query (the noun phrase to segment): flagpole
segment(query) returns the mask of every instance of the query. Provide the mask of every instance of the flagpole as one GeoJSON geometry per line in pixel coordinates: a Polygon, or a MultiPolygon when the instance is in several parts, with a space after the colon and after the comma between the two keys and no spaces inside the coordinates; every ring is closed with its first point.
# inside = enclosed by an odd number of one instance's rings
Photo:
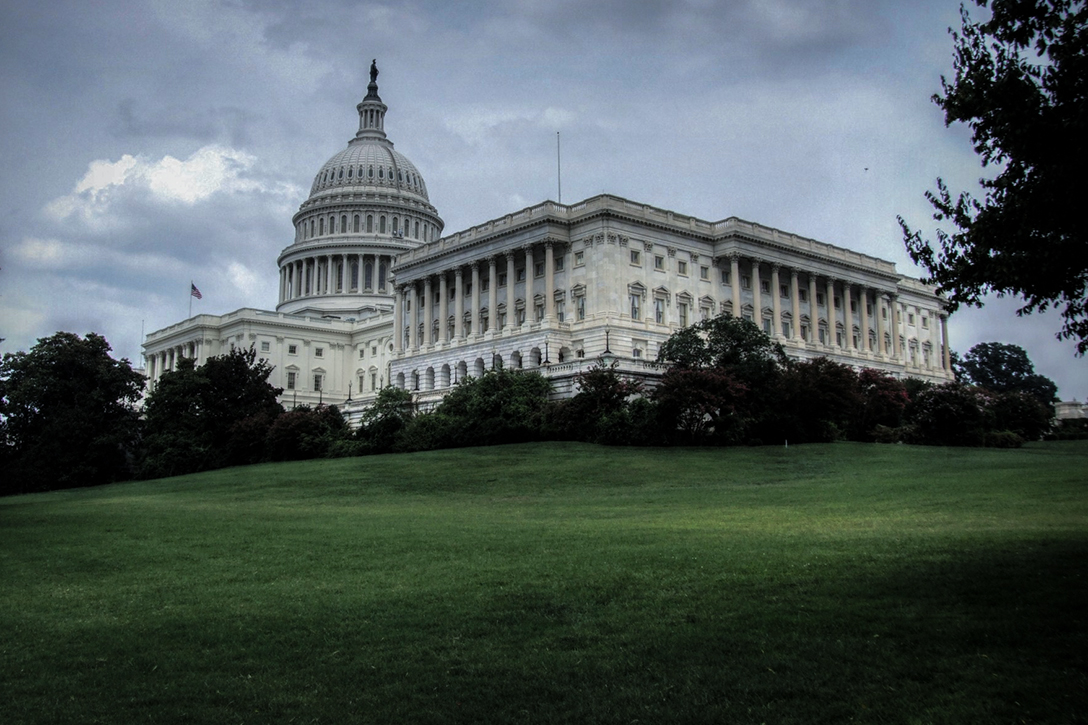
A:
{"type": "Polygon", "coordinates": [[[194,284],[191,280],[191,284],[189,298],[189,311],[188,318],[192,318],[192,298],[193,300],[192,289],[194,284]]]}

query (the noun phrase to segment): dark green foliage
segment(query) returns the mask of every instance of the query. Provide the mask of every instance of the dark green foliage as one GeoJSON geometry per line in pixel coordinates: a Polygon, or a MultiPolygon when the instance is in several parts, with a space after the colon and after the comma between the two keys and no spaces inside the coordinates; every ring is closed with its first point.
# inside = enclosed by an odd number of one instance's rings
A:
{"type": "Polygon", "coordinates": [[[263,360],[258,360],[254,349],[232,348],[229,353],[210,358],[198,368],[192,359],[181,358],[175,370],[163,372],[147,399],[145,413],[147,434],[142,473],[145,477],[158,477],[216,468],[231,464],[255,462],[261,458],[251,458],[262,448],[268,426],[282,411],[276,397],[283,391],[266,382],[273,366],[263,360]]]}
{"type": "Polygon", "coordinates": [[[993,416],[993,425],[996,430],[1013,432],[1023,439],[1030,441],[1040,440],[1050,429],[1052,416],[1049,409],[1030,394],[1017,391],[1009,391],[994,396],[988,408],[993,416]]]}
{"type": "Polygon", "coordinates": [[[864,441],[875,440],[875,430],[881,426],[888,429],[896,429],[903,424],[905,410],[910,400],[904,383],[884,372],[864,367],[857,375],[857,383],[861,406],[847,426],[847,435],[851,440],[864,441]]]}
{"type": "Polygon", "coordinates": [[[632,428],[634,422],[628,409],[631,401],[642,395],[643,387],[640,381],[627,378],[617,372],[617,363],[608,364],[599,362],[577,376],[578,393],[572,398],[556,404],[550,413],[548,429],[551,437],[619,445],[630,444],[635,434],[632,428]]]}
{"type": "Polygon", "coordinates": [[[1048,440],[1083,440],[1088,439],[1088,419],[1066,419],[1058,421],[1046,436],[1048,440]]]}
{"type": "Polygon", "coordinates": [[[955,77],[951,82],[942,78],[943,93],[933,100],[945,113],[946,124],[965,123],[971,127],[974,147],[985,167],[992,164],[1000,170],[995,178],[979,180],[985,196],[981,201],[963,192],[956,198],[940,178],[935,191],[926,193],[938,222],[951,222],[953,232],[938,229],[934,245],[899,219],[910,256],[927,270],[930,278],[949,299],[951,310],[962,304],[978,306],[988,292],[1016,295],[1025,300],[1020,315],[1055,307],[1062,309],[1063,325],[1057,336],[1076,340],[1079,354],[1088,351],[1088,218],[1083,213],[1082,175],[1088,158],[1088,10],[1082,0],[975,0],[977,6],[992,10],[991,20],[976,23],[962,7],[962,30],[953,33],[955,77]]]}
{"type": "Polygon", "coordinates": [[[977,389],[960,383],[953,382],[941,385],[931,386],[921,391],[913,401],[911,422],[914,430],[913,442],[931,445],[974,446],[983,446],[986,433],[991,429],[984,401],[977,389]]]}
{"type": "Polygon", "coordinates": [[[488,371],[481,377],[469,377],[453,388],[433,413],[413,420],[399,436],[397,450],[416,450],[522,442],[539,439],[548,413],[548,398],[551,391],[551,383],[537,372],[501,369],[488,371]]]}
{"type": "Polygon", "coordinates": [[[995,393],[1023,392],[1032,396],[1053,412],[1053,403],[1057,401],[1057,387],[1048,377],[1035,373],[1033,364],[1024,350],[1016,345],[993,342],[976,344],[964,357],[961,364],[963,377],[961,381],[981,387],[995,393]]]}
{"type": "Polygon", "coordinates": [[[661,424],[660,434],[664,442],[676,442],[684,444],[701,444],[713,441],[721,444],[734,443],[744,436],[748,423],[748,416],[745,404],[749,396],[749,388],[728,370],[716,367],[698,368],[677,366],[669,369],[653,392],[652,399],[658,408],[657,416],[661,424]]]}
{"type": "Polygon", "coordinates": [[[380,390],[374,402],[363,414],[360,428],[356,434],[357,439],[366,443],[369,451],[375,453],[386,453],[393,449],[397,436],[416,414],[411,392],[392,386],[387,386],[380,390]]]}
{"type": "Polygon", "coordinates": [[[133,405],[139,398],[145,378],[132,369],[128,359],[114,360],[110,355],[111,347],[104,338],[92,332],[83,338],[69,332],[59,332],[50,337],[40,339],[28,352],[6,353],[0,362],[0,489],[0,494],[92,485],[121,479],[130,475],[128,461],[139,438],[139,421],[133,405]]]}
{"type": "Polygon", "coordinates": [[[327,457],[335,444],[348,437],[348,429],[343,417],[336,406],[320,405],[314,408],[300,406],[277,417],[268,429],[266,442],[269,459],[274,461],[301,460],[327,457]]]}
{"type": "Polygon", "coordinates": [[[765,412],[765,421],[757,435],[766,442],[830,442],[841,438],[845,430],[858,419],[863,403],[858,386],[858,375],[852,368],[824,357],[793,363],[781,376],[777,403],[765,412]]]}

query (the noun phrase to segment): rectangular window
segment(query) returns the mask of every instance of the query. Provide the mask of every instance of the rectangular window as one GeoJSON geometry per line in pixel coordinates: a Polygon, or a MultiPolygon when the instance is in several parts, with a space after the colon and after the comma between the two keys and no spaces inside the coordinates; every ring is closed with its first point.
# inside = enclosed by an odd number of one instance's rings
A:
{"type": "MultiPolygon", "coordinates": [[[[472,282],[466,282],[464,286],[464,292],[462,296],[467,297],[471,296],[472,292],[472,282]]],[[[410,305],[410,299],[409,301],[409,307],[410,305]]]]}
{"type": "Polygon", "coordinates": [[[748,290],[751,289],[751,277],[747,275],[742,275],[742,289],[748,290]]]}
{"type": "Polygon", "coordinates": [[[371,351],[371,356],[373,357],[377,355],[377,348],[376,346],[372,346],[371,351]]]}
{"type": "Polygon", "coordinates": [[[866,311],[867,315],[872,316],[873,312],[873,308],[871,303],[867,303],[866,306],[866,311]]]}
{"type": "Polygon", "coordinates": [[[584,320],[586,311],[585,306],[585,296],[580,296],[575,298],[576,312],[576,319],[580,321],[584,320]]]}
{"type": "Polygon", "coordinates": [[[555,271],[559,272],[564,270],[564,266],[565,264],[563,256],[559,256],[554,259],[555,265],[555,271]]]}
{"type": "Polygon", "coordinates": [[[772,335],[772,321],[768,318],[763,318],[763,331],[768,335],[772,335]]]}
{"type": "Polygon", "coordinates": [[[768,294],[770,293],[770,285],[769,281],[765,280],[761,280],[760,289],[761,293],[768,294]]]}
{"type": "Polygon", "coordinates": [[[928,321],[929,323],[929,321],[928,317],[924,316],[922,318],[922,327],[924,328],[928,328],[929,326],[928,321]]]}
{"type": "Polygon", "coordinates": [[[789,286],[784,284],[780,285],[780,296],[783,298],[789,298],[790,296],[789,286]]]}
{"type": "Polygon", "coordinates": [[[298,354],[297,353],[297,345],[291,343],[288,347],[288,353],[292,355],[298,354]]]}
{"type": "Polygon", "coordinates": [[[296,373],[292,371],[288,371],[287,376],[287,381],[286,386],[288,390],[294,390],[296,387],[296,373]]]}
{"type": "Polygon", "coordinates": [[[521,268],[517,270],[516,277],[518,282],[524,282],[526,278],[526,272],[525,268],[521,268]]]}
{"type": "Polygon", "coordinates": [[[632,319],[641,319],[640,312],[640,303],[641,297],[636,294],[632,294],[629,299],[630,303],[630,315],[632,319]]]}
{"type": "Polygon", "coordinates": [[[707,307],[700,307],[700,319],[703,321],[707,321],[710,317],[710,309],[707,307]]]}
{"type": "Polygon", "coordinates": [[[574,264],[577,268],[584,265],[584,251],[578,251],[574,253],[574,264]]]}
{"type": "Polygon", "coordinates": [[[555,307],[556,317],[558,322],[563,322],[565,319],[565,301],[558,301],[555,303],[555,307]]]}
{"type": "Polygon", "coordinates": [[[721,283],[726,285],[730,285],[730,271],[724,269],[720,271],[721,283]]]}
{"type": "Polygon", "coordinates": [[[677,266],[677,270],[680,275],[687,275],[687,262],[678,259],[677,266]]]}
{"type": "Polygon", "coordinates": [[[836,345],[842,348],[843,340],[843,336],[841,331],[836,331],[836,345]]]}
{"type": "Polygon", "coordinates": [[[630,250],[630,263],[634,265],[641,265],[641,255],[640,251],[636,250],[630,250]]]}
{"type": "Polygon", "coordinates": [[[841,297],[836,295],[835,297],[834,295],[834,308],[837,309],[841,309],[841,306],[842,302],[841,297]]]}
{"type": "Polygon", "coordinates": [[[270,342],[266,341],[262,341],[261,344],[261,351],[264,352],[270,352],[270,342]]]}
{"type": "Polygon", "coordinates": [[[822,293],[817,293],[817,302],[818,306],[823,306],[825,305],[824,294],[822,293]]]}
{"type": "Polygon", "coordinates": [[[359,359],[364,359],[365,355],[365,348],[360,348],[359,351],[359,359]]]}
{"type": "Polygon", "coordinates": [[[821,344],[826,344],[826,338],[827,332],[825,328],[821,327],[819,331],[818,337],[821,344]]]}
{"type": "Polygon", "coordinates": [[[908,324],[913,326],[914,322],[914,314],[912,313],[908,313],[908,324]]]}
{"type": "Polygon", "coordinates": [[[487,292],[489,289],[489,279],[484,277],[481,281],[481,292],[487,292]]]}
{"type": "Polygon", "coordinates": [[[545,311],[544,304],[536,305],[535,311],[536,315],[536,321],[540,322],[544,319],[545,311]]]}
{"type": "Polygon", "coordinates": [[[315,357],[319,358],[323,357],[323,348],[321,347],[315,347],[314,352],[315,357]]]}
{"type": "Polygon", "coordinates": [[[686,327],[688,324],[688,303],[680,303],[678,313],[679,311],[679,323],[681,327],[686,327]]]}
{"type": "Polygon", "coordinates": [[[322,389],[322,375],[319,373],[315,373],[313,380],[313,390],[316,392],[320,392],[322,389]]]}
{"type": "Polygon", "coordinates": [[[632,358],[637,359],[642,359],[642,350],[638,347],[634,347],[632,350],[632,358]]]}
{"type": "Polygon", "coordinates": [[[781,327],[782,335],[787,338],[791,337],[791,327],[789,322],[781,321],[781,327]]]}
{"type": "Polygon", "coordinates": [[[665,316],[665,301],[660,298],[655,298],[654,303],[655,322],[659,324],[664,324],[665,316]]]}
{"type": "Polygon", "coordinates": [[[519,310],[517,310],[516,319],[519,326],[524,324],[526,320],[526,312],[523,308],[519,310]]]}
{"type": "Polygon", "coordinates": [[[798,293],[799,301],[804,302],[808,302],[807,291],[803,289],[799,289],[798,293]]]}
{"type": "Polygon", "coordinates": [[[505,287],[507,284],[507,273],[501,273],[498,277],[498,283],[500,287],[505,287]]]}
{"type": "Polygon", "coordinates": [[[705,281],[709,281],[709,266],[700,266],[700,279],[705,281]]]}
{"type": "Polygon", "coordinates": [[[654,268],[657,270],[664,270],[664,257],[659,255],[655,255],[654,260],[654,268]]]}
{"type": "Polygon", "coordinates": [[[543,277],[545,271],[543,262],[536,262],[534,265],[534,276],[538,278],[543,277]]]}
{"type": "Polygon", "coordinates": [[[809,331],[807,325],[802,324],[800,328],[800,335],[803,340],[808,341],[809,339],[809,331]]]}
{"type": "Polygon", "coordinates": [[[377,390],[378,384],[377,373],[371,373],[371,379],[370,386],[372,391],[377,390]]]}

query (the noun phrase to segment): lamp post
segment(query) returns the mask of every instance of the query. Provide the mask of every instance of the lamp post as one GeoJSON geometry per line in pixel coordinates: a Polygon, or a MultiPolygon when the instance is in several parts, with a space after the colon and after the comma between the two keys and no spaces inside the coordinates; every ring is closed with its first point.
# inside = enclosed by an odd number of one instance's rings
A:
{"type": "Polygon", "coordinates": [[[549,353],[549,339],[545,336],[545,356],[543,364],[547,365],[550,364],[549,353]]]}
{"type": "Polygon", "coordinates": [[[606,345],[604,353],[607,354],[611,354],[610,345],[610,327],[607,323],[605,332],[606,334],[606,345]]]}

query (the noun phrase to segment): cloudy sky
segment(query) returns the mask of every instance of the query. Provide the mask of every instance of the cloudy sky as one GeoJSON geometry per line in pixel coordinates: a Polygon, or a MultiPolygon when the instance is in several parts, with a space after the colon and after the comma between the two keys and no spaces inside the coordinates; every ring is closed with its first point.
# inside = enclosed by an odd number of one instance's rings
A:
{"type": "MultiPolygon", "coordinates": [[[[739,217],[892,260],[905,274],[922,275],[905,254],[895,215],[927,228],[931,215],[922,194],[942,175],[953,188],[971,188],[982,173],[965,128],[947,128],[930,98],[952,67],[948,26],[958,26],[958,0],[446,0],[372,3],[329,0],[48,0],[13,0],[0,7],[0,333],[0,351],[23,349],[58,330],[103,333],[118,355],[138,361],[141,335],[186,317],[190,279],[204,292],[192,312],[224,313],[245,306],[271,309],[276,304],[277,255],[292,239],[291,216],[308,192],[314,172],[353,136],[370,60],[377,57],[389,136],[420,170],[449,233],[556,196],[556,132],[562,140],[562,201],[570,203],[604,191],[709,220],[739,217]]],[[[1088,360],[1074,358],[1072,344],[1055,342],[1056,316],[1017,319],[1013,300],[993,300],[982,310],[960,310],[949,322],[953,348],[963,352],[982,340],[1023,345],[1040,371],[1058,382],[1062,399],[1088,398],[1088,360]]]]}

